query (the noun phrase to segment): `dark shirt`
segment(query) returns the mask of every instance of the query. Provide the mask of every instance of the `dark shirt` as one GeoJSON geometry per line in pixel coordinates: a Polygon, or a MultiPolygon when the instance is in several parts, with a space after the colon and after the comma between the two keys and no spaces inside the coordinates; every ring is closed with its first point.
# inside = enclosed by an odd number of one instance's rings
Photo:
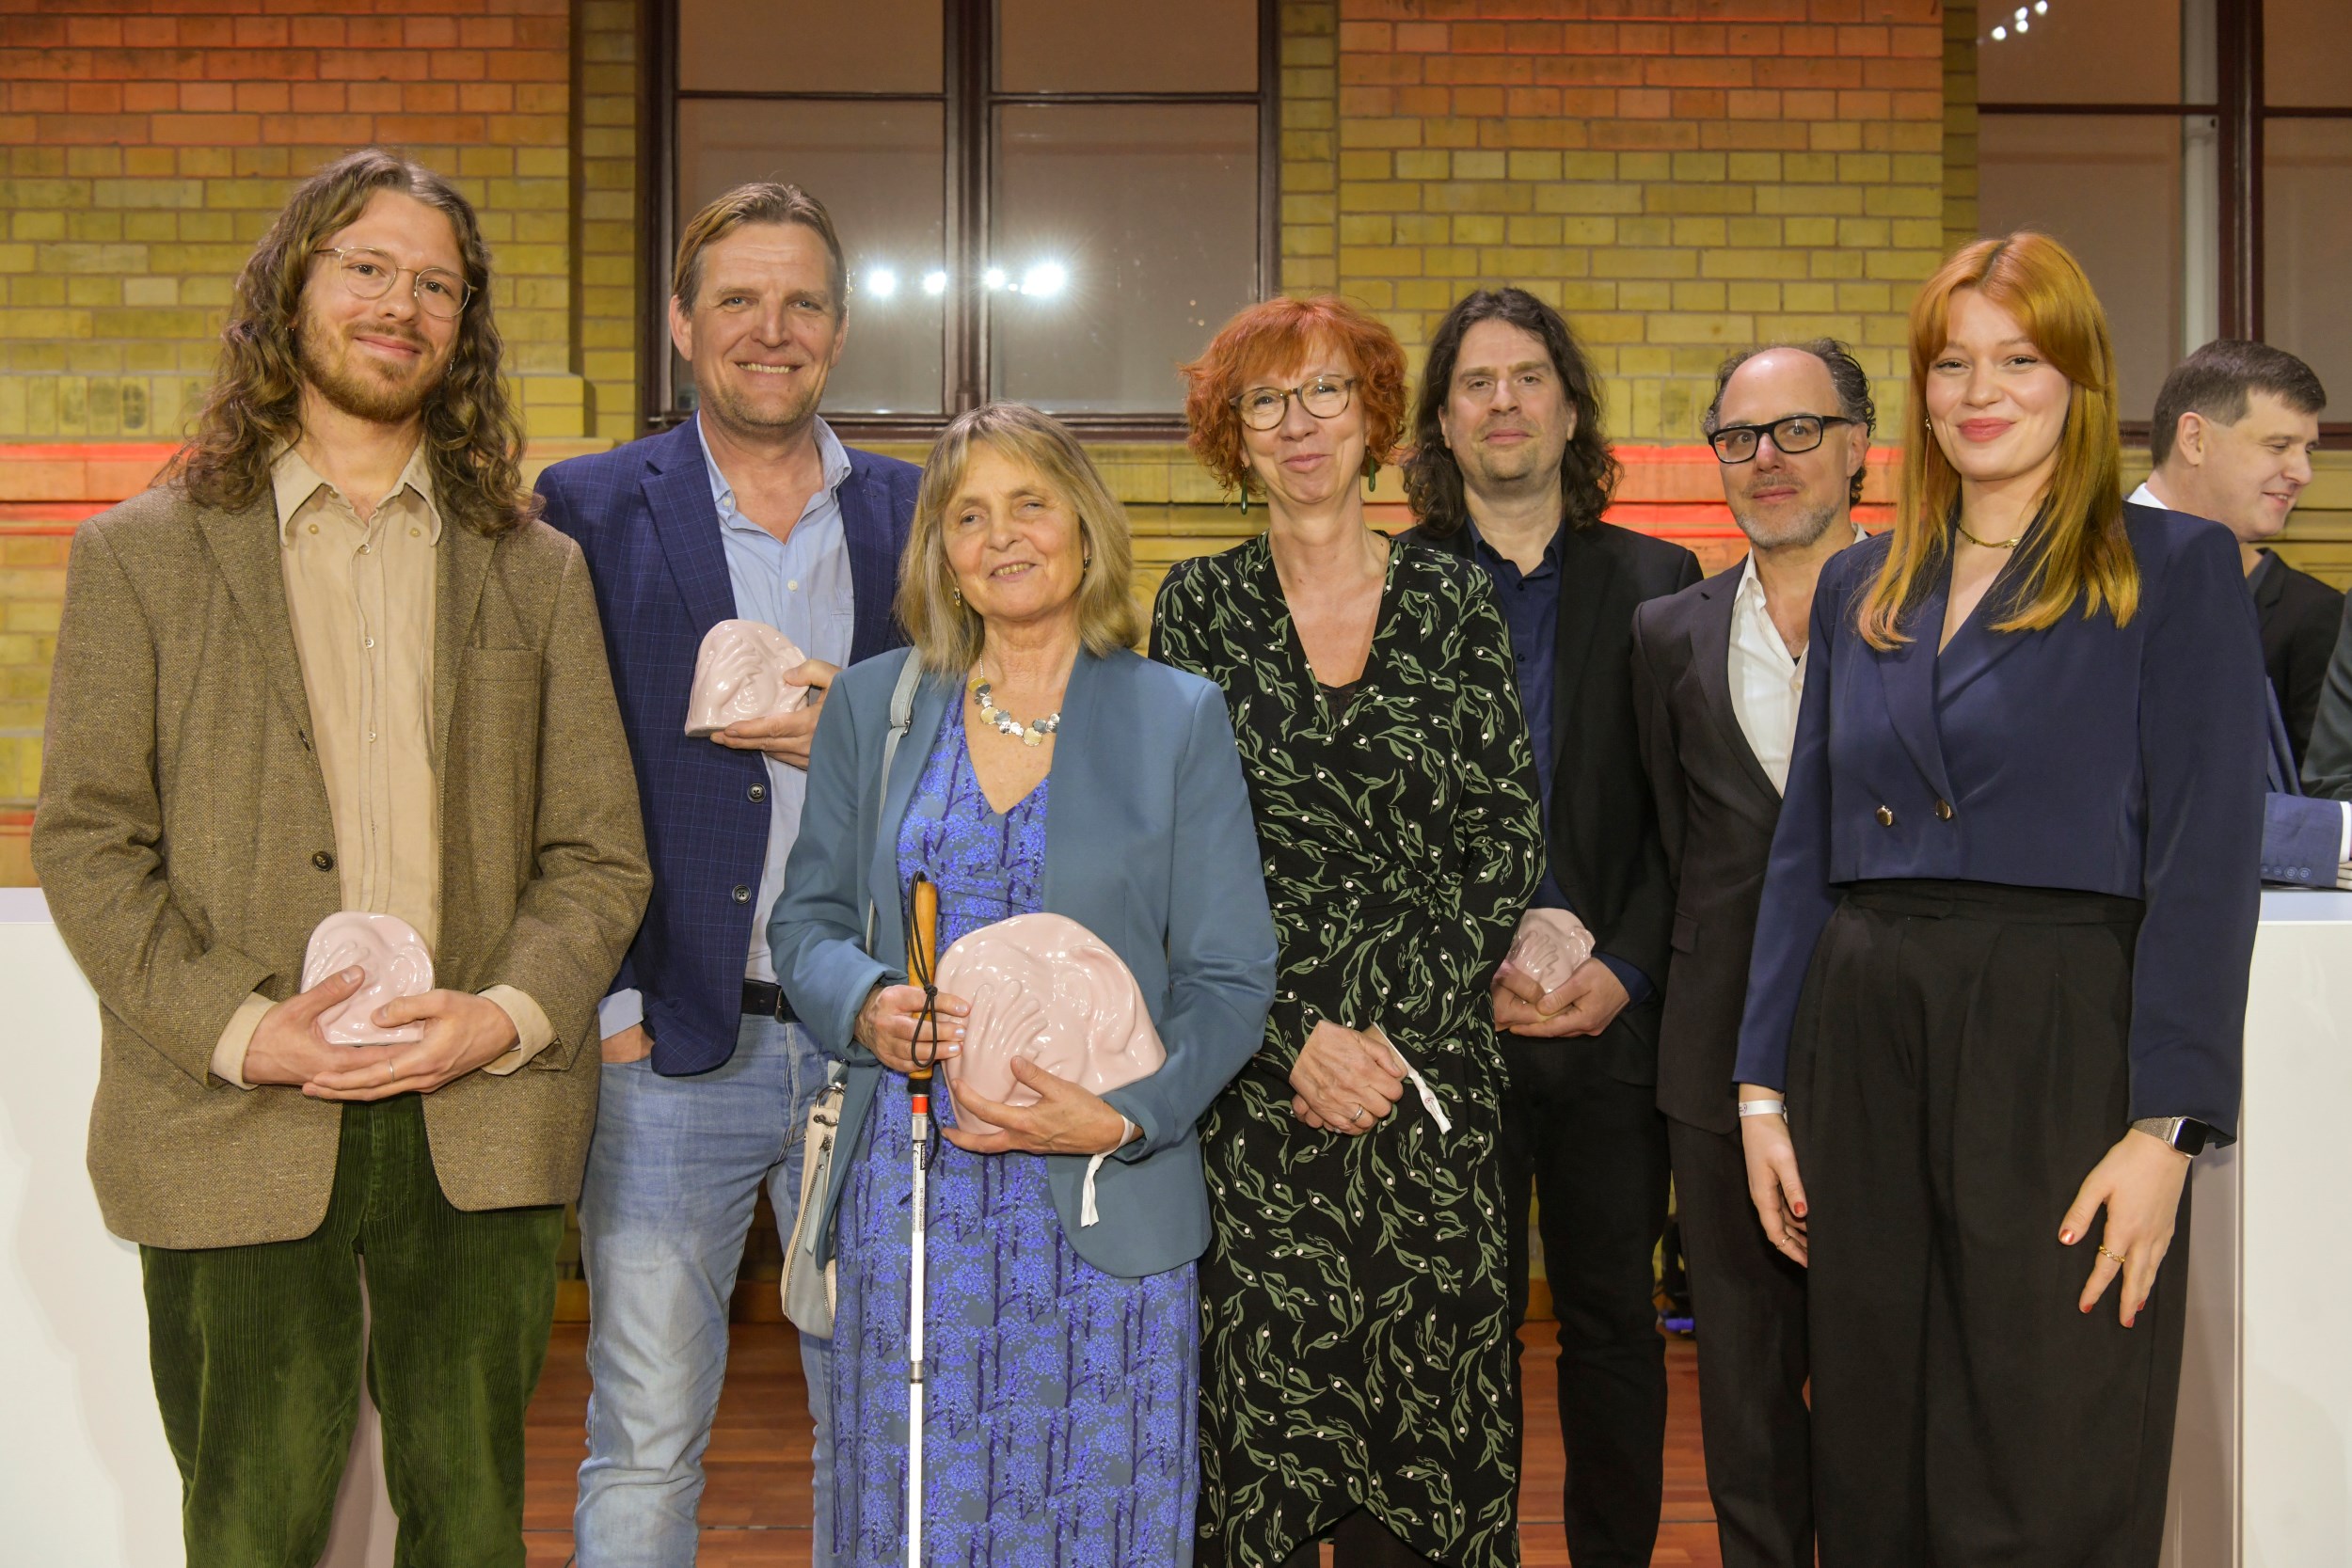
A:
{"type": "MultiPolygon", "coordinates": [[[[1553,780],[1556,773],[1553,720],[1557,640],[1562,577],[1557,538],[1549,543],[1535,571],[1525,573],[1485,541],[1473,523],[1466,522],[1473,559],[1490,577],[1507,627],[1516,667],[1518,687],[1530,732],[1544,823],[1552,822],[1553,780]]],[[[1633,965],[1608,954],[1596,955],[1628,991],[1630,1005],[1640,1004],[1655,993],[1650,978],[1633,965]]],[[[1573,911],[1549,865],[1549,856],[1532,906],[1573,911]]]]}

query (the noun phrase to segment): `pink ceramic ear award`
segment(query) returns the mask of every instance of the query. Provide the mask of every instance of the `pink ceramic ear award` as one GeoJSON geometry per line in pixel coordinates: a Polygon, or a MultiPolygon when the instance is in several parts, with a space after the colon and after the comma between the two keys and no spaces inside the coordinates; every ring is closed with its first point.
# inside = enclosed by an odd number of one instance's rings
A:
{"type": "Polygon", "coordinates": [[[1547,993],[1556,989],[1594,952],[1595,941],[1589,930],[1573,912],[1556,908],[1530,909],[1522,917],[1507,958],[1520,972],[1531,976],[1547,993]]]}
{"type": "Polygon", "coordinates": [[[685,728],[689,736],[706,737],[735,723],[789,712],[803,706],[810,688],[787,683],[784,676],[806,660],[807,656],[777,629],[758,622],[739,619],[718,622],[704,638],[699,650],[685,728]]]}
{"type": "MultiPolygon", "coordinates": [[[[1012,1060],[1023,1056],[1098,1095],[1149,1076],[1167,1057],[1136,982],[1119,956],[1086,927],[1061,915],[1039,913],[1017,916],[968,932],[941,958],[937,988],[971,1003],[961,1052],[943,1064],[952,1085],[1003,1103],[1027,1106],[1040,1098],[1012,1076],[1012,1060]]],[[[957,1106],[958,1126],[980,1134],[997,1130],[957,1106]]]]}
{"type": "Polygon", "coordinates": [[[329,915],[316,928],[307,946],[301,988],[308,991],[330,975],[357,965],[365,971],[365,980],[354,995],[324,1013],[318,1022],[325,1038],[332,1043],[354,1045],[412,1043],[423,1039],[421,1023],[387,1028],[372,1022],[375,1009],[400,998],[422,994],[434,988],[433,958],[421,936],[409,924],[394,915],[347,911],[329,915]]]}

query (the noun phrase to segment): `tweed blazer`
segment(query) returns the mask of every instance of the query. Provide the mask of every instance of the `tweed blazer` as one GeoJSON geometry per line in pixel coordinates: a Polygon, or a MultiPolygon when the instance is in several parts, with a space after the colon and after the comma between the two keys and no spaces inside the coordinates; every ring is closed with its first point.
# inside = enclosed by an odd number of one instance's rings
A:
{"type": "MultiPolygon", "coordinates": [[[[284,590],[274,502],[225,514],[159,487],[83,524],[73,542],[49,703],[43,780],[31,849],[56,924],[101,1002],[103,1064],[90,1123],[87,1163],[108,1228],[130,1241],[171,1249],[299,1239],[324,1219],[334,1178],[342,1107],[284,1086],[241,1090],[209,1074],[213,1046],[246,994],[293,995],[310,930],[340,905],[332,821],[284,590]]],[[[595,1006],[637,927],[649,889],[636,793],[587,574],[576,545],[535,522],[495,538],[450,527],[437,546],[433,734],[438,763],[442,862],[436,983],[467,992],[510,983],[536,999],[557,1032],[551,1044],[512,1075],[470,1074],[424,1098],[431,1149],[441,1190],[466,1211],[561,1203],[577,1195],[596,1110],[595,1006]]]]}

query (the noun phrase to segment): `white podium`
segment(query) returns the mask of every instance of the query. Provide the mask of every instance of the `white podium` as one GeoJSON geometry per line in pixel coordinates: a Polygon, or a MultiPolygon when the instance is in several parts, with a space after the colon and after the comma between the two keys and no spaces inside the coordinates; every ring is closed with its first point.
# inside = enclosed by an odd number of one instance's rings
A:
{"type": "Polygon", "coordinates": [[[2352,1258],[2343,1207],[2352,1184],[2352,893],[2266,892],[2252,970],[2240,1142],[2214,1156],[2201,1156],[2193,1173],[2189,1307],[2164,1560],[2165,1568],[2300,1568],[2352,1562],[2352,1258]]]}
{"type": "MultiPolygon", "coordinates": [[[[0,991],[12,1020],[6,1068],[0,1070],[0,1558],[39,1568],[182,1568],[178,1473],[165,1441],[149,1371],[146,1322],[137,1249],[106,1233],[84,1165],[87,1122],[99,1071],[99,1019],[96,1001],[55,930],[38,889],[0,889],[0,991]]],[[[362,1388],[362,1410],[322,1568],[391,1568],[395,1521],[383,1487],[378,1417],[362,1388]]]]}

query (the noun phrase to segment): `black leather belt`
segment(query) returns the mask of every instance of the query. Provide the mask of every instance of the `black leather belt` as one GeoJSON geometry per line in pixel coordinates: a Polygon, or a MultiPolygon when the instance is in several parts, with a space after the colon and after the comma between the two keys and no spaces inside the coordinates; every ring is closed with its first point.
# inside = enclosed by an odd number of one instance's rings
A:
{"type": "Polygon", "coordinates": [[[747,979],[742,983],[742,1015],[771,1018],[783,1022],[798,1022],[797,1017],[780,986],[774,983],[747,979]]]}

